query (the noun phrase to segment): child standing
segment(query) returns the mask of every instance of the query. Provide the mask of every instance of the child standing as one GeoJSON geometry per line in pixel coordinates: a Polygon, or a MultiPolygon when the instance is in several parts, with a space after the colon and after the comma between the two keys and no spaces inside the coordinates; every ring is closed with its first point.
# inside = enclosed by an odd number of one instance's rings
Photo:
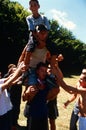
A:
{"type": "MultiPolygon", "coordinates": [[[[29,121],[28,130],[37,130],[35,129],[39,130],[41,129],[42,130],[48,130],[48,113],[47,100],[51,100],[56,97],[59,92],[59,88],[57,84],[55,85],[57,86],[50,89],[49,85],[48,87],[45,81],[47,74],[47,67],[45,63],[41,62],[37,64],[36,71],[37,79],[38,83],[37,88],[38,88],[38,92],[36,91],[34,87],[30,86],[28,90],[29,90],[28,93],[28,97],[27,99],[29,103],[29,112],[28,119],[29,121]],[[34,97],[32,98],[34,99],[30,100],[32,96],[34,97]]],[[[24,93],[23,97],[24,98],[25,98],[24,96],[26,96],[24,93]]]]}

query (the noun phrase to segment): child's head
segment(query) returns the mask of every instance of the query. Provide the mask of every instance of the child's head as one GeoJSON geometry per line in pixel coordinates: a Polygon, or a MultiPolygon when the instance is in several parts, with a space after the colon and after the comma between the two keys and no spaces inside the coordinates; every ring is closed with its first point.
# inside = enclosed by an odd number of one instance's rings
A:
{"type": "Polygon", "coordinates": [[[86,87],[86,69],[85,67],[82,71],[82,73],[81,73],[79,81],[81,86],[84,87],[86,87]]]}
{"type": "Polygon", "coordinates": [[[39,64],[38,62],[36,69],[37,75],[39,79],[44,80],[47,74],[47,67],[46,63],[40,62],[39,64]]]}
{"type": "Polygon", "coordinates": [[[12,74],[16,69],[17,68],[15,64],[9,64],[8,66],[8,70],[9,74],[12,74]]]}
{"type": "Polygon", "coordinates": [[[35,32],[36,36],[38,39],[36,40],[40,40],[45,41],[46,40],[48,36],[48,32],[47,27],[43,24],[39,24],[41,25],[37,25],[35,28],[35,32]]]}
{"type": "Polygon", "coordinates": [[[38,10],[40,7],[39,1],[37,0],[30,0],[29,3],[29,8],[32,12],[33,13],[37,11],[38,13],[38,10]]]}
{"type": "Polygon", "coordinates": [[[82,70],[82,74],[86,75],[86,69],[85,66],[82,70]]]}

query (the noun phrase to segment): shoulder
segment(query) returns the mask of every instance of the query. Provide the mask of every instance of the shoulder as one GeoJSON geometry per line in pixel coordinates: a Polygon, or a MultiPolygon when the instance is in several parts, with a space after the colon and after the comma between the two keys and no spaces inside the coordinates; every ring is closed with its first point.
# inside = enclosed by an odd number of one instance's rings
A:
{"type": "Polygon", "coordinates": [[[26,20],[28,20],[32,19],[32,15],[30,15],[26,17],[26,20]]]}
{"type": "Polygon", "coordinates": [[[44,15],[42,14],[39,16],[43,18],[42,19],[48,20],[46,19],[48,18],[44,15]]]}

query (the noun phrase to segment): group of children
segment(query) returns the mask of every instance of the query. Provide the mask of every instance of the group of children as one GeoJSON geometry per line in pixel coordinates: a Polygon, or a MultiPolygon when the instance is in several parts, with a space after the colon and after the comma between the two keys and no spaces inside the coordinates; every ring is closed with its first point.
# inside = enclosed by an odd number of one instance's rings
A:
{"type": "Polygon", "coordinates": [[[36,130],[34,129],[43,130],[48,130],[48,117],[49,115],[51,130],[56,130],[55,121],[59,113],[55,113],[57,108],[56,98],[60,90],[59,86],[60,86],[69,93],[72,94],[74,93],[76,95],[78,92],[79,96],[78,102],[79,108],[79,113],[80,121],[79,130],[84,130],[86,129],[84,125],[82,128],[82,120],[85,120],[86,115],[85,111],[85,103],[86,83],[86,73],[81,74],[79,83],[79,87],[75,88],[70,86],[65,83],[63,79],[63,75],[58,65],[58,61],[60,61],[63,59],[62,55],[57,56],[57,48],[55,44],[51,42],[48,38],[48,33],[50,29],[50,27],[48,19],[44,16],[39,13],[38,10],[40,7],[38,0],[30,0],[29,3],[29,9],[31,10],[32,14],[26,18],[27,23],[30,31],[29,36],[28,42],[23,50],[21,55],[18,61],[17,67],[14,73],[6,78],[4,78],[0,79],[0,129],[3,130],[15,130],[11,128],[10,121],[10,113],[9,113],[12,108],[12,106],[7,90],[7,88],[20,81],[21,74],[23,79],[27,80],[25,84],[25,90],[22,97],[23,101],[27,101],[28,107],[27,126],[27,130],[36,130]],[[51,100],[52,105],[50,105],[49,104],[51,100]],[[53,103],[55,107],[51,108],[51,106],[53,106],[53,103]],[[83,86],[82,82],[83,80],[84,84],[83,86]],[[48,69],[49,67],[50,71],[48,69]],[[47,60],[47,65],[46,63],[47,60]],[[48,110],[51,109],[53,110],[48,110]],[[26,75],[26,79],[25,78],[26,75]]]}

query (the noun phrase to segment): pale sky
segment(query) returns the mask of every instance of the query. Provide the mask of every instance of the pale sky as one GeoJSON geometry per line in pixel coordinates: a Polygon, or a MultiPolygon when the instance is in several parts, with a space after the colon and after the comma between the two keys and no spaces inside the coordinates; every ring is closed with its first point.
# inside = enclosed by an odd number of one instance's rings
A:
{"type": "MultiPolygon", "coordinates": [[[[75,37],[85,43],[86,43],[86,16],[86,0],[39,0],[40,6],[39,12],[43,12],[47,17],[49,19],[54,19],[58,21],[59,23],[59,25],[61,25],[71,31],[75,37]]],[[[20,3],[25,9],[28,9],[28,6],[29,0],[9,0],[12,1],[16,1],[20,3]]]]}

